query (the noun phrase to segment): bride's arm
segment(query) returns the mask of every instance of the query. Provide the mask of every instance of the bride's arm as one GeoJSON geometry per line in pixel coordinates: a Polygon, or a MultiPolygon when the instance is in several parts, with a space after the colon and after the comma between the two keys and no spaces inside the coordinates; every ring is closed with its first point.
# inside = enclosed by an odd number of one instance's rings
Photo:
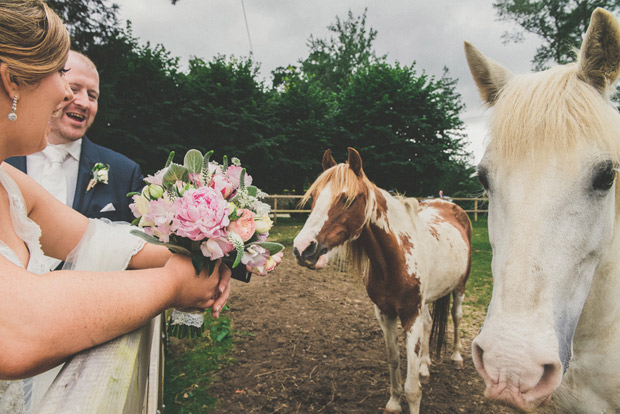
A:
{"type": "MultiPolygon", "coordinates": [[[[3,164],[7,171],[19,186],[26,203],[29,217],[37,223],[42,229],[41,244],[46,255],[60,259],[65,260],[67,256],[78,244],[84,235],[89,223],[88,219],[78,212],[60,202],[30,177],[9,165],[3,164]]],[[[166,247],[147,244],[136,254],[132,257],[128,268],[135,269],[143,269],[163,266],[172,255],[166,247]]]]}
{"type": "MultiPolygon", "coordinates": [[[[212,306],[220,276],[218,268],[209,277],[204,273],[196,277],[190,258],[176,255],[169,260],[164,268],[100,273],[94,272],[59,271],[40,277],[26,271],[0,256],[0,371],[0,378],[11,379],[29,376],[47,370],[79,351],[105,342],[140,327],[149,320],[169,307],[197,307],[204,308],[212,306]]],[[[222,278],[230,278],[230,272],[224,271],[222,278]]]]}

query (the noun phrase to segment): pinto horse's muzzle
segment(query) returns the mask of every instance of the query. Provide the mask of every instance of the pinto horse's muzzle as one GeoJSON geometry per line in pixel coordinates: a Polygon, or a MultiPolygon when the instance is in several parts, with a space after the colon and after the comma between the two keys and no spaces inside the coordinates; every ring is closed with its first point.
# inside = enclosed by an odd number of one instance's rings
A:
{"type": "Polygon", "coordinates": [[[294,247],[293,252],[297,260],[298,264],[313,269],[317,269],[317,263],[322,256],[326,255],[329,250],[327,246],[323,244],[319,244],[315,241],[312,241],[306,248],[303,252],[300,252],[297,247],[294,247]]]}

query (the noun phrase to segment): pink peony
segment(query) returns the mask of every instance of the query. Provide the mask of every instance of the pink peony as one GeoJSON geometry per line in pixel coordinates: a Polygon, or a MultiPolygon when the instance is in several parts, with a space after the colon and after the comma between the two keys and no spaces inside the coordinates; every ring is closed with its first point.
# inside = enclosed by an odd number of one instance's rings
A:
{"type": "Polygon", "coordinates": [[[237,213],[241,213],[241,217],[238,219],[231,222],[228,227],[226,231],[237,233],[241,238],[245,242],[250,239],[255,232],[255,228],[254,215],[250,210],[246,209],[240,209],[237,213]]]}
{"type": "Polygon", "coordinates": [[[228,216],[229,212],[226,201],[219,192],[210,187],[201,187],[197,189],[190,188],[184,193],[183,197],[175,200],[174,207],[176,214],[172,224],[172,229],[178,236],[185,237],[197,241],[203,240],[206,238],[216,238],[226,237],[225,229],[230,222],[228,216]]]}
{"type": "Polygon", "coordinates": [[[202,252],[204,256],[212,260],[216,260],[224,256],[235,248],[226,238],[220,238],[218,239],[210,239],[201,243],[200,247],[202,252]]]}
{"type": "MultiPolygon", "coordinates": [[[[243,167],[239,166],[232,165],[227,168],[226,173],[231,181],[233,182],[236,188],[238,188],[240,184],[240,177],[243,167]]],[[[252,177],[246,173],[244,179],[244,183],[247,187],[252,184],[252,177]]]]}

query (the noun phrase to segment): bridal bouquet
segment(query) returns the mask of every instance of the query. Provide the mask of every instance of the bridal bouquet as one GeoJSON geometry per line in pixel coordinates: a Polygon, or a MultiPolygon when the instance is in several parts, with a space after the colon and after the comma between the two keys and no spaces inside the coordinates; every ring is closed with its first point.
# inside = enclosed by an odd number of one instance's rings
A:
{"type": "MultiPolygon", "coordinates": [[[[144,179],[146,184],[141,193],[132,193],[133,203],[129,205],[136,218],[132,223],[142,229],[131,232],[151,243],[163,245],[173,252],[189,256],[198,276],[205,265],[211,273],[217,259],[221,259],[233,269],[233,277],[249,282],[249,272],[265,274],[273,270],[277,263],[273,256],[280,253],[284,247],[280,244],[266,241],[273,222],[267,217],[271,207],[260,200],[267,195],[252,184],[252,178],[240,164],[238,159],[232,157],[230,165],[225,155],[222,165],[210,160],[213,150],[203,156],[199,150],[191,149],[185,155],[183,165],[173,163],[174,152],[170,153],[164,168],[155,174],[144,179]]],[[[181,310],[173,309],[169,326],[169,334],[181,338],[198,336],[202,333],[204,312],[197,310],[181,310]]]]}

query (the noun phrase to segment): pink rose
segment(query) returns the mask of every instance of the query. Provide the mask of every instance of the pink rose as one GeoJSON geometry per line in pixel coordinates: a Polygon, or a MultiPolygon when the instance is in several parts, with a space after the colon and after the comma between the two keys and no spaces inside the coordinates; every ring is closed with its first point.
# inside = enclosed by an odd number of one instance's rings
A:
{"type": "Polygon", "coordinates": [[[216,260],[224,256],[235,248],[226,238],[220,238],[218,239],[209,239],[206,241],[201,243],[200,247],[202,252],[204,256],[212,260],[216,260]]]}
{"type": "Polygon", "coordinates": [[[197,189],[190,188],[184,193],[183,197],[175,200],[174,207],[176,213],[172,223],[172,229],[177,235],[197,241],[203,240],[209,238],[217,239],[225,236],[225,229],[228,225],[230,221],[228,217],[229,212],[226,201],[219,192],[210,187],[201,187],[197,189]]]}
{"type": "MultiPolygon", "coordinates": [[[[226,173],[235,186],[235,188],[238,188],[240,184],[240,177],[243,167],[239,166],[232,165],[227,168],[226,173]]],[[[252,184],[252,177],[246,173],[244,176],[244,183],[247,187],[252,184]]]]}
{"type": "Polygon", "coordinates": [[[227,230],[230,232],[234,232],[238,234],[244,242],[250,239],[255,232],[255,228],[254,215],[250,210],[246,209],[240,209],[237,213],[241,213],[241,217],[238,219],[230,223],[227,230]]]}
{"type": "Polygon", "coordinates": [[[221,193],[223,197],[227,199],[236,189],[238,186],[233,183],[229,178],[222,174],[215,174],[212,178],[210,186],[221,193]]]}

